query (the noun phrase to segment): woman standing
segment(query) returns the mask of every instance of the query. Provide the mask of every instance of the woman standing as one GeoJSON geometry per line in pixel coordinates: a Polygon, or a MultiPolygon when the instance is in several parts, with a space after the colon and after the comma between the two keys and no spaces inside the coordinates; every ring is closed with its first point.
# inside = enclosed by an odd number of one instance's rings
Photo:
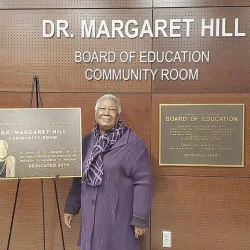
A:
{"type": "Polygon", "coordinates": [[[121,111],[120,101],[114,95],[105,95],[98,99],[95,108],[95,116],[96,124],[92,132],[87,135],[83,140],[83,179],[75,178],[66,201],[64,219],[65,224],[70,228],[74,216],[78,213],[81,207],[81,226],[78,244],[81,250],[139,250],[139,241],[138,237],[143,235],[146,231],[148,227],[151,204],[151,180],[152,178],[148,154],[145,146],[142,140],[119,120],[121,111]]]}

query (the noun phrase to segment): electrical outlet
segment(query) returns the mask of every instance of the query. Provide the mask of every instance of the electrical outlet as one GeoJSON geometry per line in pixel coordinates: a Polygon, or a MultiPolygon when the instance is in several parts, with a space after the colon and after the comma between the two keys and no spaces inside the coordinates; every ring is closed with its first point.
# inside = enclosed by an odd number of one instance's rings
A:
{"type": "Polygon", "coordinates": [[[171,232],[169,231],[162,231],[162,247],[166,247],[171,248],[171,232]]]}

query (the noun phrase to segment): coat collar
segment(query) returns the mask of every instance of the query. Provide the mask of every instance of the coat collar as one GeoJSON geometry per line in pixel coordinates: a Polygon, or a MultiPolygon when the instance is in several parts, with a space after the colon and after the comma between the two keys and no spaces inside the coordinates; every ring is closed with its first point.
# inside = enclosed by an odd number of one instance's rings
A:
{"type": "Polygon", "coordinates": [[[127,144],[130,132],[130,129],[126,129],[128,130],[123,134],[123,136],[109,149],[112,150],[116,148],[124,145],[127,144]]]}

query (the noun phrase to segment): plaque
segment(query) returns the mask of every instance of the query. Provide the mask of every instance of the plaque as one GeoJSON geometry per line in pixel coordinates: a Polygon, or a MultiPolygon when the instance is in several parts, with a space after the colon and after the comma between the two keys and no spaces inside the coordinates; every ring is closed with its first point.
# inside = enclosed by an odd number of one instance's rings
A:
{"type": "Polygon", "coordinates": [[[42,178],[67,177],[78,177],[82,176],[81,159],[82,155],[81,134],[81,108],[52,109],[38,108],[30,108],[28,109],[0,109],[0,115],[1,119],[0,126],[0,179],[19,178],[23,179],[32,178],[42,178]]]}
{"type": "Polygon", "coordinates": [[[174,166],[200,166],[223,167],[244,167],[244,104],[160,104],[159,130],[159,165],[174,166]]]}

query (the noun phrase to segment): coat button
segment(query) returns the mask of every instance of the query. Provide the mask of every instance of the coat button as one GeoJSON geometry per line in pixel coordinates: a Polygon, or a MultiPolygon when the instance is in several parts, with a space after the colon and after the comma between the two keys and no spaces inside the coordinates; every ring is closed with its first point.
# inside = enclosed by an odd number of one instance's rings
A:
{"type": "Polygon", "coordinates": [[[93,206],[95,203],[95,199],[93,199],[92,202],[93,206]]]}

